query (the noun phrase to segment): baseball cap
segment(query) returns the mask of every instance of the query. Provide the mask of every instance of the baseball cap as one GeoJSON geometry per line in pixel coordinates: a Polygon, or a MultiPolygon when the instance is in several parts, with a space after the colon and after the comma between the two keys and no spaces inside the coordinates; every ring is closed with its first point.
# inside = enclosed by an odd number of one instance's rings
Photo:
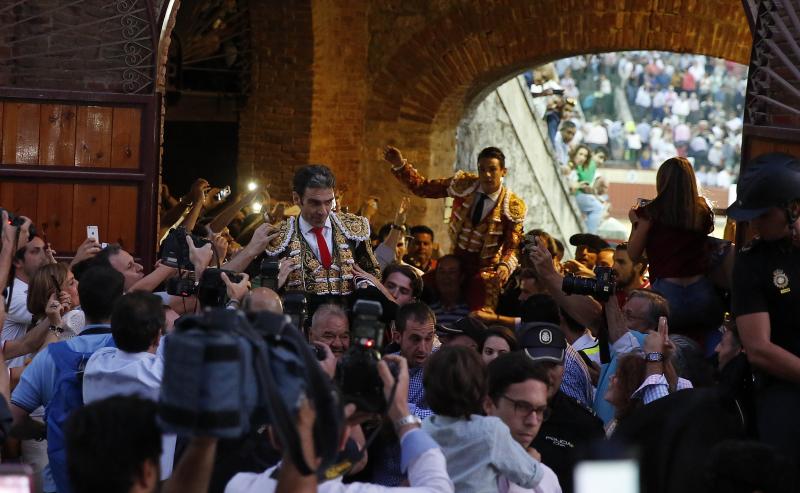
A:
{"type": "Polygon", "coordinates": [[[610,248],[610,244],[597,235],[586,233],[580,233],[571,236],[569,240],[570,244],[574,246],[587,246],[591,251],[600,252],[601,250],[610,248]]]}
{"type": "Polygon", "coordinates": [[[772,207],[782,207],[792,200],[800,198],[800,162],[793,156],[782,153],[768,153],[756,157],[745,169],[737,185],[737,201],[727,209],[727,215],[738,221],[750,221],[764,214],[772,207]]]}
{"type": "Polygon", "coordinates": [[[542,322],[534,322],[523,325],[519,333],[519,344],[528,357],[534,361],[548,361],[563,364],[565,357],[565,352],[567,345],[566,339],[558,325],[542,322]]]}

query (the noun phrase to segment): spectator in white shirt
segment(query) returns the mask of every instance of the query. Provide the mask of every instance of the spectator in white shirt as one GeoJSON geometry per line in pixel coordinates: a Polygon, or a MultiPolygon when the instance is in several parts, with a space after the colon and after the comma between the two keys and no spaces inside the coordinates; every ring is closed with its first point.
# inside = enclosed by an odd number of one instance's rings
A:
{"type": "MultiPolygon", "coordinates": [[[[124,296],[117,302],[111,317],[111,331],[117,347],[105,347],[97,350],[87,362],[83,379],[83,398],[85,404],[120,395],[132,395],[157,402],[159,396],[164,369],[164,362],[161,354],[156,353],[166,323],[161,297],[142,291],[135,291],[124,296]]],[[[162,451],[160,463],[161,480],[171,477],[176,440],[175,435],[164,435],[162,439],[162,451]]]]}
{"type": "MultiPolygon", "coordinates": [[[[27,244],[15,252],[12,264],[14,269],[14,279],[11,287],[7,313],[0,336],[0,341],[14,340],[23,337],[32,322],[32,315],[27,308],[28,286],[37,270],[42,266],[51,263],[51,258],[48,254],[44,241],[38,237],[33,237],[27,244]]],[[[24,363],[24,355],[8,361],[8,368],[21,367],[24,363]]],[[[20,234],[28,234],[21,230],[20,234]]]]}

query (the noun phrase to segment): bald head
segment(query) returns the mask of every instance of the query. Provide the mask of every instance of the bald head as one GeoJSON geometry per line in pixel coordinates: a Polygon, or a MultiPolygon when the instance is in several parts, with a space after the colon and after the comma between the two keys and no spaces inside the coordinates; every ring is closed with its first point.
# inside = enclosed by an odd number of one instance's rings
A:
{"type": "Polygon", "coordinates": [[[259,287],[252,290],[246,299],[244,307],[246,311],[252,311],[256,312],[261,311],[265,311],[278,314],[283,314],[283,309],[281,300],[278,294],[274,291],[268,288],[259,287]]]}

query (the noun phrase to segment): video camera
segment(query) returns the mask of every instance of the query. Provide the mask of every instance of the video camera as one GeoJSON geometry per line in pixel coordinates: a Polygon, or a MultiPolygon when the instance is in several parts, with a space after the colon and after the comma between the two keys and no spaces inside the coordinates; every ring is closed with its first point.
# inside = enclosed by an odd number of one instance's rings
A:
{"type": "Polygon", "coordinates": [[[615,275],[611,267],[598,266],[594,270],[596,277],[592,278],[579,277],[572,274],[567,274],[564,278],[562,284],[562,291],[567,294],[589,295],[601,302],[605,302],[614,294],[616,287],[615,275]]]}
{"type": "Polygon", "coordinates": [[[303,395],[312,401],[317,415],[314,431],[316,456],[322,458],[321,471],[335,462],[344,421],[343,407],[329,378],[325,375],[302,334],[282,315],[260,312],[246,316],[242,311],[208,307],[203,313],[181,317],[175,324],[176,331],[164,340],[164,374],[159,401],[159,420],[165,432],[223,438],[237,438],[268,423],[277,436],[282,448],[288,452],[293,462],[304,475],[312,472],[305,462],[294,422],[303,395]]]}
{"type": "Polygon", "coordinates": [[[185,227],[181,226],[170,230],[168,234],[161,244],[161,257],[162,264],[175,268],[187,270],[194,270],[194,266],[191,262],[189,252],[189,246],[185,240],[186,236],[190,236],[196,249],[202,247],[211,241],[199,236],[188,233],[185,227]]]}
{"type": "MultiPolygon", "coordinates": [[[[0,215],[4,209],[8,216],[9,224],[16,227],[21,227],[24,223],[24,219],[20,216],[14,215],[11,211],[1,208],[0,209],[0,215]]],[[[29,228],[29,233],[30,237],[37,236],[37,231],[34,224],[32,222],[29,228]]]]}
{"type": "Polygon", "coordinates": [[[379,320],[382,314],[382,305],[377,301],[358,299],[353,306],[353,320],[351,326],[351,343],[348,350],[342,357],[338,364],[335,379],[344,396],[345,403],[355,403],[358,410],[370,413],[383,413],[387,406],[383,388],[383,383],[378,373],[377,364],[381,359],[380,351],[385,325],[379,320]]]}

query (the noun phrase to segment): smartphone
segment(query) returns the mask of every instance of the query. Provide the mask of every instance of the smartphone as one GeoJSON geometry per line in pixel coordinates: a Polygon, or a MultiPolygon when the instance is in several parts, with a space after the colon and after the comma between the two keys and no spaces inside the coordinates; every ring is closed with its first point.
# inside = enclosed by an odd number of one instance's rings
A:
{"type": "Polygon", "coordinates": [[[638,461],[629,459],[623,460],[600,460],[579,462],[574,471],[574,492],[579,493],[640,493],[640,486],[638,461]]]}
{"type": "Polygon", "coordinates": [[[642,198],[638,198],[636,204],[637,204],[637,208],[641,208],[646,206],[647,205],[651,202],[651,200],[642,198]]]}
{"type": "Polygon", "coordinates": [[[0,464],[0,493],[34,493],[33,471],[30,466],[23,464],[0,464]]]}
{"type": "Polygon", "coordinates": [[[98,226],[94,225],[90,225],[86,227],[87,234],[87,238],[89,238],[93,239],[99,243],[99,233],[98,226]]]}
{"type": "Polygon", "coordinates": [[[218,192],[215,197],[217,201],[220,201],[226,198],[231,194],[231,190],[230,186],[226,186],[218,192]]]}

